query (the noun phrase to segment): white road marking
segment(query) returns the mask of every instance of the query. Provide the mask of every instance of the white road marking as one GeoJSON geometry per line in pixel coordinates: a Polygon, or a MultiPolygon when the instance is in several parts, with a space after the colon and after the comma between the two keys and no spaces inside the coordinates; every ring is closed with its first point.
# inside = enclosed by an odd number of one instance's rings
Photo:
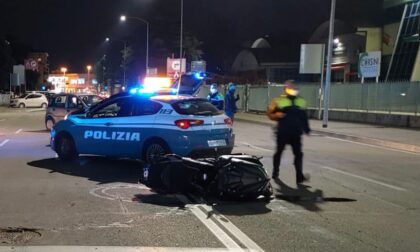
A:
{"type": "Polygon", "coordinates": [[[362,143],[354,141],[337,138],[328,136],[325,137],[331,139],[344,142],[353,143],[355,144],[367,146],[371,147],[376,148],[393,151],[409,154],[420,156],[420,154],[418,153],[411,152],[407,151],[401,150],[385,147],[375,145],[371,144],[362,143]]]}
{"type": "Polygon", "coordinates": [[[38,109],[26,110],[26,112],[34,112],[43,111],[46,109],[40,108],[38,109]]]}
{"type": "Polygon", "coordinates": [[[3,147],[6,143],[10,141],[9,139],[5,139],[0,145],[0,147],[3,147]]]}
{"type": "MultiPolygon", "coordinates": [[[[195,204],[196,209],[202,213],[205,216],[207,220],[211,221],[212,216],[217,222],[216,226],[219,230],[221,226],[226,230],[238,241],[245,247],[246,251],[264,251],[263,249],[244,233],[237,227],[227,218],[216,210],[205,204],[195,204]]],[[[181,195],[176,195],[180,200],[185,203],[190,202],[185,196],[181,195]]],[[[221,230],[225,235],[229,235],[222,230],[221,230]]],[[[197,203],[200,201],[196,199],[197,203]]],[[[210,229],[212,232],[214,231],[210,229]]]]}
{"type": "Polygon", "coordinates": [[[177,198],[186,205],[187,208],[190,209],[193,214],[212,232],[220,242],[222,242],[226,248],[231,249],[240,249],[241,247],[225,232],[211,219],[210,219],[206,213],[201,210],[197,204],[191,204],[191,202],[183,195],[177,195],[177,198]]]}
{"type": "Polygon", "coordinates": [[[212,213],[212,214],[221,226],[222,226],[227,230],[239,241],[248,249],[250,249],[254,251],[264,251],[263,249],[250,238],[231,222],[224,215],[220,214],[217,210],[213,209],[209,206],[202,203],[201,207],[205,209],[207,213],[212,213]]]}
{"type": "Polygon", "coordinates": [[[0,246],[0,252],[72,252],[76,251],[85,252],[99,252],[97,251],[106,252],[181,252],[185,251],[200,252],[220,252],[224,251],[233,252],[245,251],[239,248],[237,249],[213,248],[193,248],[171,247],[145,247],[123,246],[0,246]]]}
{"type": "Polygon", "coordinates": [[[22,130],[23,129],[18,129],[15,133],[15,134],[19,134],[22,130]]]}
{"type": "Polygon", "coordinates": [[[322,168],[331,171],[356,178],[369,182],[386,187],[392,189],[399,191],[407,191],[407,189],[392,185],[379,181],[361,176],[357,175],[347,172],[341,170],[326,166],[319,166],[322,168]]]}
{"type": "Polygon", "coordinates": [[[241,144],[245,145],[251,148],[255,149],[269,152],[273,152],[274,150],[267,149],[253,145],[249,143],[245,142],[241,142],[241,144]]]}

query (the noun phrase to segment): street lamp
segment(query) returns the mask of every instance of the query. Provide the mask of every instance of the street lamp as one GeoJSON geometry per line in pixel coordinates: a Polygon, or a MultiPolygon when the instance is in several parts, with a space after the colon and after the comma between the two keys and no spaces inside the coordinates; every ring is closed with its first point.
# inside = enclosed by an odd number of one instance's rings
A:
{"type": "Polygon", "coordinates": [[[66,73],[68,69],[65,67],[61,67],[61,69],[60,69],[63,74],[63,77],[64,87],[65,89],[66,81],[66,73]]]}
{"type": "Polygon", "coordinates": [[[89,87],[91,85],[90,78],[90,72],[92,68],[92,66],[91,65],[87,65],[86,67],[88,76],[87,77],[88,80],[87,81],[89,87]]]}
{"type": "Polygon", "coordinates": [[[137,17],[134,17],[122,15],[120,17],[120,21],[123,22],[124,22],[128,19],[131,19],[139,21],[145,24],[146,24],[146,57],[145,61],[146,67],[146,74],[149,67],[149,22],[141,18],[137,17]]]}

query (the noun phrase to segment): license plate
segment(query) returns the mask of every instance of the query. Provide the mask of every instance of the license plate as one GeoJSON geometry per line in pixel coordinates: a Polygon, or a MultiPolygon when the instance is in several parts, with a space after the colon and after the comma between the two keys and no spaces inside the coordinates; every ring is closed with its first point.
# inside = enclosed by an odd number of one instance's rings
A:
{"type": "Polygon", "coordinates": [[[228,145],[226,144],[226,140],[222,139],[220,140],[209,140],[208,143],[209,147],[213,147],[224,146],[228,145]]]}

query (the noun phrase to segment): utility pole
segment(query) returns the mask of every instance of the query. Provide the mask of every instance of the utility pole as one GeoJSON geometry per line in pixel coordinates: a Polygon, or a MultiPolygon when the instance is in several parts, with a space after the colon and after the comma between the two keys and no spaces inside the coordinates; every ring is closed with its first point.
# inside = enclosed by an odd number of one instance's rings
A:
{"type": "Polygon", "coordinates": [[[178,81],[177,92],[177,96],[179,96],[179,92],[182,78],[182,59],[183,49],[182,51],[183,45],[183,0],[181,0],[181,4],[180,27],[180,63],[180,72],[178,81]]]}
{"type": "Polygon", "coordinates": [[[328,50],[327,59],[326,78],[325,82],[324,95],[324,103],[323,124],[323,128],[327,128],[328,126],[328,111],[330,94],[331,82],[331,76],[332,54],[333,41],[334,33],[334,26],[335,14],[336,0],[332,0],[331,3],[331,10],[329,26],[328,50]]]}

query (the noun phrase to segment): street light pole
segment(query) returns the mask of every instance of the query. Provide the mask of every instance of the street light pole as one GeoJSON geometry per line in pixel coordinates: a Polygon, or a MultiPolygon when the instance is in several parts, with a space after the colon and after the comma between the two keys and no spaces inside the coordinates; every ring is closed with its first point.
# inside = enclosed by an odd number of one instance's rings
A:
{"type": "Polygon", "coordinates": [[[329,28],[328,49],[327,59],[326,76],[324,92],[324,103],[323,124],[323,128],[327,128],[328,126],[328,111],[330,94],[331,82],[331,76],[332,54],[333,41],[334,33],[334,24],[335,16],[336,0],[331,0],[331,10],[329,28]]]}
{"type": "Polygon", "coordinates": [[[146,57],[145,61],[146,69],[146,75],[149,67],[149,22],[143,19],[142,18],[129,16],[121,15],[120,17],[120,21],[124,22],[128,19],[133,19],[141,22],[145,24],[146,24],[146,57]]]}
{"type": "Polygon", "coordinates": [[[127,49],[127,44],[124,40],[124,50],[123,65],[123,85],[125,88],[126,84],[126,65],[127,49]]]}
{"type": "Polygon", "coordinates": [[[127,41],[119,40],[112,40],[108,37],[104,40],[108,43],[110,42],[117,41],[123,43],[123,54],[122,58],[123,60],[122,64],[123,72],[123,86],[127,85],[126,84],[126,67],[127,49],[127,41]]]}
{"type": "Polygon", "coordinates": [[[90,89],[91,84],[90,77],[90,72],[92,68],[92,66],[90,65],[88,65],[86,66],[87,70],[87,75],[88,73],[87,80],[87,85],[90,89]]]}
{"type": "Polygon", "coordinates": [[[177,91],[177,96],[179,96],[179,92],[182,78],[182,61],[183,55],[182,57],[183,49],[182,51],[183,45],[183,8],[184,10],[183,6],[184,4],[183,0],[181,0],[181,4],[180,25],[180,59],[179,57],[180,63],[180,70],[178,82],[177,91]]]}

